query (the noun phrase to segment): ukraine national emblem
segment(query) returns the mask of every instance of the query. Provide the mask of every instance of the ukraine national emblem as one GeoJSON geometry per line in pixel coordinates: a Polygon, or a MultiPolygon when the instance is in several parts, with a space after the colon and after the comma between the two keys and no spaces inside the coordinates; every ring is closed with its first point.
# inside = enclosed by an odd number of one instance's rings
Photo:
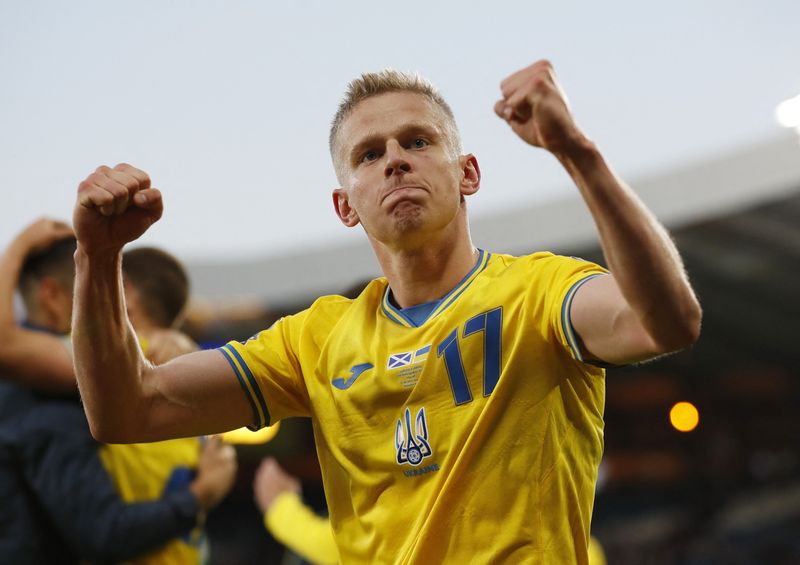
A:
{"type": "Polygon", "coordinates": [[[428,440],[428,431],[424,406],[417,413],[413,429],[411,423],[411,412],[409,408],[405,409],[404,417],[398,418],[395,436],[396,458],[397,463],[401,465],[406,463],[415,466],[419,465],[423,459],[432,455],[432,450],[428,440]]]}

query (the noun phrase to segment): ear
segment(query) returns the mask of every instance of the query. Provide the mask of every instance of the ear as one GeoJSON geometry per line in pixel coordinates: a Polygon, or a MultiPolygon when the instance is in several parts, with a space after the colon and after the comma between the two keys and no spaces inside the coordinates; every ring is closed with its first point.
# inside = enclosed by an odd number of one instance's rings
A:
{"type": "Polygon", "coordinates": [[[474,194],[479,190],[481,177],[479,165],[476,157],[472,154],[468,154],[460,157],[462,174],[460,185],[460,191],[462,196],[469,196],[474,194]]]}
{"type": "Polygon", "coordinates": [[[60,282],[50,276],[44,276],[39,282],[37,291],[40,310],[45,319],[48,326],[61,333],[69,332],[72,310],[72,295],[69,289],[65,288],[60,282]]]}
{"type": "Polygon", "coordinates": [[[44,276],[39,281],[37,287],[37,301],[43,311],[48,312],[52,312],[57,306],[61,292],[61,288],[59,284],[55,279],[48,276],[44,276]]]}
{"type": "Polygon", "coordinates": [[[343,188],[336,188],[332,194],[334,207],[337,215],[343,224],[348,227],[354,227],[360,223],[358,216],[354,208],[350,206],[347,193],[343,188]]]}

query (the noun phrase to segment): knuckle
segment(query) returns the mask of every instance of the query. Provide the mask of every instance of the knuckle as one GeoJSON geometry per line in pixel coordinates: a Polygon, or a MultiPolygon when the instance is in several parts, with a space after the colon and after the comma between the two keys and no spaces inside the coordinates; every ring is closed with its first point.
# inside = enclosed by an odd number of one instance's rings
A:
{"type": "Polygon", "coordinates": [[[540,91],[546,87],[546,82],[545,77],[539,74],[535,74],[531,79],[529,83],[531,89],[535,91],[540,91]]]}

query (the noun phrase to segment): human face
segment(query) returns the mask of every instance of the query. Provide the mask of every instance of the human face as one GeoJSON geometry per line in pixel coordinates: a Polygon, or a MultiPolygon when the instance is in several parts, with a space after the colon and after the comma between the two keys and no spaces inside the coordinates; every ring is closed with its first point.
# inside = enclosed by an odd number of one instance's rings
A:
{"type": "Polygon", "coordinates": [[[391,92],[369,98],[359,103],[343,123],[338,136],[336,155],[344,186],[334,192],[334,201],[338,214],[345,225],[352,226],[360,223],[370,237],[387,244],[410,242],[426,237],[460,219],[462,196],[476,191],[478,184],[477,163],[473,156],[459,156],[454,148],[455,144],[447,137],[443,113],[424,96],[410,92],[391,92]]]}

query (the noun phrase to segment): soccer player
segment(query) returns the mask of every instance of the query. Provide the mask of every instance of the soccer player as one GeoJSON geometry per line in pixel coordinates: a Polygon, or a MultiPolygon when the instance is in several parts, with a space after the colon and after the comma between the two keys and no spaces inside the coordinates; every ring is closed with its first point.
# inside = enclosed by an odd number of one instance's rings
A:
{"type": "Polygon", "coordinates": [[[63,223],[43,218],[27,227],[0,256],[0,429],[0,560],[4,563],[62,563],[127,561],[192,531],[203,514],[226,495],[235,471],[225,448],[216,444],[205,450],[196,476],[141,503],[127,504],[119,497],[102,463],[79,402],[71,368],[69,332],[72,303],[75,243],[71,228],[63,223]],[[13,294],[17,281],[26,307],[27,321],[21,328],[15,324],[13,312],[13,294]]]}
{"type": "Polygon", "coordinates": [[[699,336],[701,312],[677,252],[664,229],[633,192],[610,169],[599,150],[576,125],[549,61],[539,61],[504,79],[495,111],[524,142],[551,152],[571,176],[596,222],[608,268],[543,252],[517,258],[476,248],[469,235],[466,199],[479,190],[481,177],[476,156],[463,152],[453,114],[436,90],[422,79],[388,71],[354,79],[331,125],[330,148],[340,187],[333,192],[334,209],[347,227],[363,226],[384,274],[353,300],[332,296],[320,298],[307,310],[281,320],[244,343],[232,342],[217,351],[192,353],[155,368],[142,358],[126,316],[119,275],[121,248],[140,235],[163,214],[162,196],[144,172],[127,164],[99,168],[80,184],[73,221],[78,239],[75,325],[73,333],[77,372],[93,432],[101,440],[127,441],[211,433],[248,424],[257,428],[290,416],[311,416],[333,530],[341,562],[456,563],[586,563],[595,479],[603,443],[604,365],[637,362],[686,347],[699,336]]]}

